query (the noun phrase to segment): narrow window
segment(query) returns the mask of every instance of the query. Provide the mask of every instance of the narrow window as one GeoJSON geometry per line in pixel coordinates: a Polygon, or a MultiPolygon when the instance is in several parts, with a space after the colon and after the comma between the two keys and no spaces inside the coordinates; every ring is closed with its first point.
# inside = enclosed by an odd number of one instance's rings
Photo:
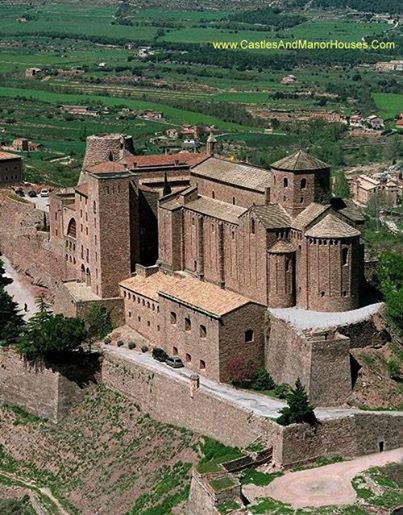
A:
{"type": "Polygon", "coordinates": [[[234,196],[232,199],[232,204],[235,205],[236,204],[236,200],[234,196]]]}
{"type": "Polygon", "coordinates": [[[191,322],[190,318],[186,317],[185,320],[185,331],[190,332],[191,330],[191,322]]]}
{"type": "Polygon", "coordinates": [[[284,188],[287,188],[288,186],[288,179],[285,177],[283,180],[283,184],[284,188]]]}
{"type": "Polygon", "coordinates": [[[186,356],[186,362],[189,364],[191,364],[191,355],[187,353],[186,356]]]}
{"type": "Polygon", "coordinates": [[[250,329],[246,331],[245,332],[245,343],[250,343],[254,341],[254,331],[250,329]]]}
{"type": "Polygon", "coordinates": [[[347,266],[348,264],[348,248],[343,248],[342,251],[342,258],[343,266],[347,266]]]}
{"type": "Polygon", "coordinates": [[[172,325],[176,325],[177,321],[177,318],[176,313],[172,312],[170,314],[170,321],[172,325]]]}
{"type": "Polygon", "coordinates": [[[173,355],[178,355],[178,348],[174,346],[173,349],[173,355]]]}
{"type": "Polygon", "coordinates": [[[304,178],[302,179],[301,180],[301,189],[305,189],[306,187],[306,179],[304,178]]]}
{"type": "Polygon", "coordinates": [[[254,218],[252,218],[251,221],[251,233],[254,234],[255,234],[256,230],[256,223],[254,218]]]}
{"type": "Polygon", "coordinates": [[[200,370],[204,370],[206,369],[206,365],[204,360],[200,360],[200,367],[199,365],[200,370]]]}
{"type": "Polygon", "coordinates": [[[212,191],[212,198],[215,199],[215,193],[216,192],[212,191]]]}
{"type": "Polygon", "coordinates": [[[200,325],[200,338],[206,338],[207,336],[207,331],[206,326],[202,325],[200,325]]]}

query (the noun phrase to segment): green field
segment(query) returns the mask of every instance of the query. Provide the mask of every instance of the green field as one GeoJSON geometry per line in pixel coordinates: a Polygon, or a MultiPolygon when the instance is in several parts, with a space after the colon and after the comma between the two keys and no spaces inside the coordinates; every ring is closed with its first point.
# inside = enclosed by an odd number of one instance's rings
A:
{"type": "Polygon", "coordinates": [[[373,96],[375,102],[377,106],[382,112],[383,115],[388,119],[394,119],[399,113],[403,112],[403,94],[374,93],[373,96]]]}

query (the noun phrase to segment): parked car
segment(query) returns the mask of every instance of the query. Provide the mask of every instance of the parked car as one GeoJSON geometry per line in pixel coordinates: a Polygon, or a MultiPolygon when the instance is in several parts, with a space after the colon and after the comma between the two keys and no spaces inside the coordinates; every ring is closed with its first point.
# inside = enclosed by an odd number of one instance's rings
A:
{"type": "Polygon", "coordinates": [[[49,197],[49,193],[48,189],[45,189],[45,188],[41,190],[40,195],[42,197],[49,197]]]}
{"type": "Polygon", "coordinates": [[[175,356],[167,358],[166,363],[167,365],[172,367],[173,368],[180,368],[184,367],[184,366],[182,361],[180,357],[175,356]]]}
{"type": "Polygon", "coordinates": [[[33,190],[32,190],[28,192],[28,196],[32,198],[35,197],[37,197],[37,193],[33,190]]]}
{"type": "Polygon", "coordinates": [[[21,197],[24,197],[25,195],[24,191],[20,188],[19,187],[16,191],[15,189],[15,194],[21,197]]]}

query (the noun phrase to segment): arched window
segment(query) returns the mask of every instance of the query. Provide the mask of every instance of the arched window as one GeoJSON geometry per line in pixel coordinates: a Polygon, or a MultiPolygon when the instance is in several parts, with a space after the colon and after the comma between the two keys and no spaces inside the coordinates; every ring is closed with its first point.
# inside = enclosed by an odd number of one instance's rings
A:
{"type": "Polygon", "coordinates": [[[172,312],[170,314],[170,322],[172,325],[176,325],[177,321],[177,318],[176,313],[172,312]]]}
{"type": "Polygon", "coordinates": [[[342,251],[342,262],[343,266],[347,266],[348,264],[348,248],[343,248],[342,251]]]}
{"type": "Polygon", "coordinates": [[[191,322],[190,318],[186,317],[185,320],[185,331],[190,332],[191,330],[191,322]]]}
{"type": "Polygon", "coordinates": [[[252,218],[251,221],[251,233],[254,234],[255,234],[256,230],[256,223],[254,218],[252,218]]]}
{"type": "Polygon", "coordinates": [[[283,184],[284,188],[287,188],[288,186],[288,179],[285,177],[283,180],[283,184]]]}
{"type": "Polygon", "coordinates": [[[75,219],[72,218],[69,223],[68,226],[67,234],[73,238],[76,238],[76,223],[75,219]]]}
{"type": "Polygon", "coordinates": [[[81,266],[81,281],[84,282],[85,280],[85,268],[83,264],[81,266]]]}
{"type": "Polygon", "coordinates": [[[306,187],[306,182],[307,184],[306,178],[302,178],[301,181],[301,189],[305,189],[306,187]]]}
{"type": "Polygon", "coordinates": [[[206,338],[207,336],[207,331],[206,326],[202,325],[200,325],[200,338],[206,338]]]}
{"type": "Polygon", "coordinates": [[[86,271],[86,282],[87,286],[91,286],[91,274],[89,268],[87,268],[86,271]]]}

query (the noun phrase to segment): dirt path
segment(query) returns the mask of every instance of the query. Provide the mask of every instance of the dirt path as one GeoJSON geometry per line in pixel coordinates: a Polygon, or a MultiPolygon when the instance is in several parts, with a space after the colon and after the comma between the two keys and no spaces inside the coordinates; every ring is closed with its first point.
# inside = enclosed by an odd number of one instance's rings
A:
{"type": "Polygon", "coordinates": [[[35,491],[39,491],[42,495],[50,500],[56,507],[58,511],[58,514],[63,515],[71,515],[63,507],[60,503],[58,499],[53,495],[49,488],[43,487],[38,486],[35,482],[23,479],[20,477],[10,473],[6,472],[0,470],[0,475],[1,475],[9,479],[17,481],[30,490],[35,494],[35,491]]]}
{"type": "Polygon", "coordinates": [[[332,505],[346,505],[353,504],[356,500],[356,494],[351,484],[352,478],[359,473],[374,466],[381,466],[393,462],[403,461],[403,448],[365,456],[353,460],[325,466],[298,472],[290,472],[276,479],[270,484],[264,487],[253,485],[246,485],[243,489],[244,494],[251,502],[260,497],[270,497],[290,505],[295,508],[327,506],[332,505]]]}

